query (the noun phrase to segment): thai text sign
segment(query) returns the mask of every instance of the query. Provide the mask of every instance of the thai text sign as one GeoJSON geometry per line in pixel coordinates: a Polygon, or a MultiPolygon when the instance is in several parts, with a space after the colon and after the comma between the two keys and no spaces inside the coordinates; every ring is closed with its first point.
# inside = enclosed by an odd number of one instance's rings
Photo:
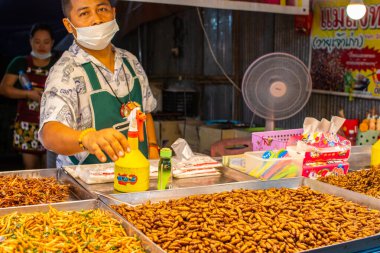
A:
{"type": "Polygon", "coordinates": [[[353,20],[347,16],[346,10],[349,0],[339,0],[335,1],[317,0],[314,4],[314,12],[313,25],[311,37],[312,54],[311,63],[311,73],[313,81],[313,88],[327,90],[362,94],[366,94],[372,96],[380,96],[380,1],[370,0],[365,1],[367,8],[366,15],[360,20],[353,20]]]}

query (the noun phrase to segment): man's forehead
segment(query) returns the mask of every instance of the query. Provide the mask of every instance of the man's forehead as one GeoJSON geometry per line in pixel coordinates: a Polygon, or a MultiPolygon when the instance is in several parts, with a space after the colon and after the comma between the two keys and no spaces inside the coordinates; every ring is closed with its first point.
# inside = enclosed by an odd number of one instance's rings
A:
{"type": "Polygon", "coordinates": [[[110,1],[106,0],[71,0],[72,6],[72,8],[74,11],[80,9],[89,8],[91,7],[104,5],[111,6],[110,1]]]}

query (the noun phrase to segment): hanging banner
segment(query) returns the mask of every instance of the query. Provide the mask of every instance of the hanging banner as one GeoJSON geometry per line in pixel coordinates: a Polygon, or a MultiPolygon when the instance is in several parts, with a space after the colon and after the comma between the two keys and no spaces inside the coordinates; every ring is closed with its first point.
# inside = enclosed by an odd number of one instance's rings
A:
{"type": "Polygon", "coordinates": [[[311,36],[312,55],[311,62],[311,72],[313,83],[313,89],[327,90],[332,91],[345,92],[351,94],[364,94],[370,96],[380,96],[380,5],[378,0],[368,0],[364,1],[367,7],[366,15],[360,20],[356,21],[348,17],[345,8],[349,4],[350,0],[338,0],[334,1],[320,0],[315,0],[313,8],[313,24],[311,36]]]}

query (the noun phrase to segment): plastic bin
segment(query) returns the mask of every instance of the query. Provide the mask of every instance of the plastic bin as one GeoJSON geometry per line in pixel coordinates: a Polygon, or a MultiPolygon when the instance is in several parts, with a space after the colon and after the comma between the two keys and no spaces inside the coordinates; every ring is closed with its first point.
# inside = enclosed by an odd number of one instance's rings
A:
{"type": "Polygon", "coordinates": [[[282,149],[286,148],[287,143],[289,139],[293,136],[300,135],[304,132],[302,128],[301,129],[297,129],[283,130],[274,131],[256,132],[252,133],[252,145],[253,151],[271,150],[275,150],[282,149]]]}
{"type": "Polygon", "coordinates": [[[302,171],[303,162],[304,156],[296,156],[280,158],[263,159],[262,156],[265,151],[257,151],[253,152],[247,152],[244,154],[245,160],[246,173],[254,177],[259,178],[265,180],[275,180],[283,178],[288,178],[301,176],[302,171]]]}

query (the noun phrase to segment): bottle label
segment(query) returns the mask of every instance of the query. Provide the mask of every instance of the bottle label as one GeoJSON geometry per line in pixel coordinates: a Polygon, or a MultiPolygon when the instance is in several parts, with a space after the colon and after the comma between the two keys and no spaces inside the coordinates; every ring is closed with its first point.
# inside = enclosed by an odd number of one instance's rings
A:
{"type": "Polygon", "coordinates": [[[115,165],[115,171],[114,186],[116,190],[123,192],[131,192],[148,190],[149,188],[149,167],[145,168],[130,168],[122,167],[115,165]]]}
{"type": "Polygon", "coordinates": [[[136,184],[138,180],[138,176],[133,174],[118,174],[117,176],[117,180],[120,185],[125,185],[129,184],[134,185],[136,184]]]}

